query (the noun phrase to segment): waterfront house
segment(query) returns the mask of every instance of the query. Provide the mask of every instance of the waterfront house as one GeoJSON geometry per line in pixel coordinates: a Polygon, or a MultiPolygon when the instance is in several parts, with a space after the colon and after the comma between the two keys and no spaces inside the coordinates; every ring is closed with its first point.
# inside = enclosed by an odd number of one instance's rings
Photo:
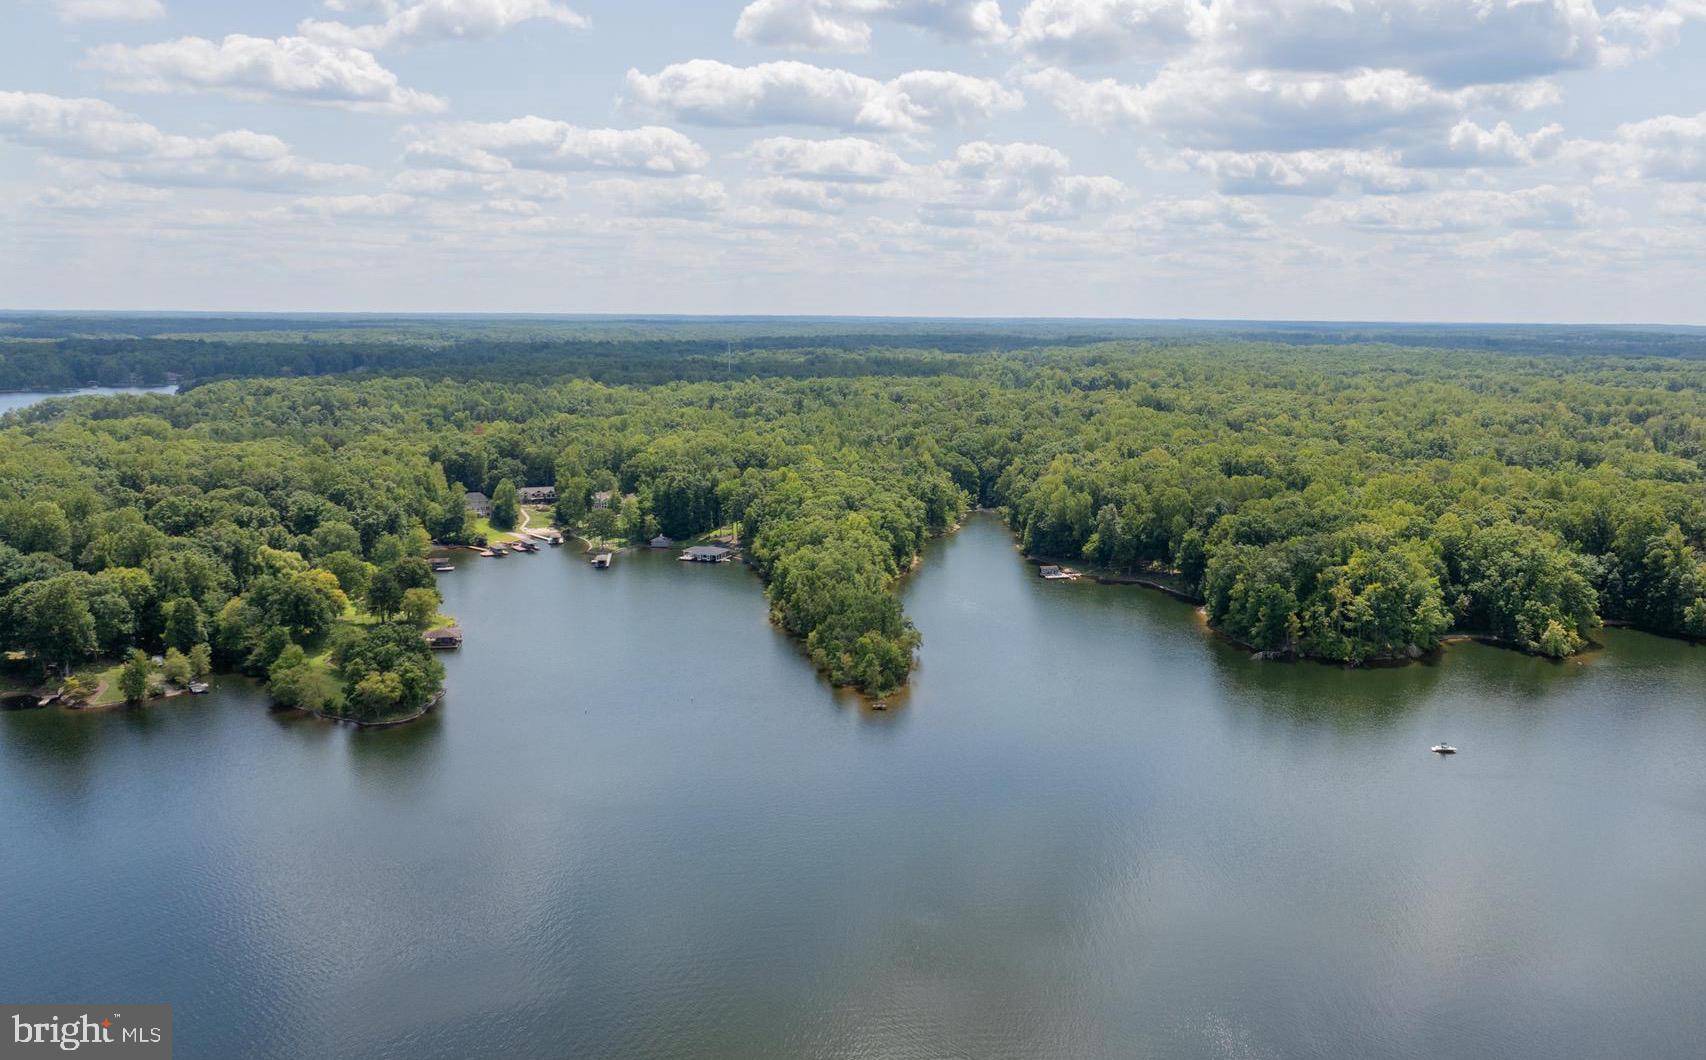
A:
{"type": "Polygon", "coordinates": [[[557,492],[553,486],[526,486],[518,489],[518,496],[520,503],[530,505],[554,504],[557,499],[557,492]]]}
{"type": "Polygon", "coordinates": [[[463,634],[459,626],[454,625],[426,631],[422,636],[433,650],[454,650],[460,648],[463,642],[463,634]]]}
{"type": "Polygon", "coordinates": [[[491,512],[491,500],[481,492],[470,491],[465,494],[465,503],[469,512],[480,518],[490,517],[491,512]]]}
{"type": "Polygon", "coordinates": [[[610,508],[613,497],[612,491],[599,491],[592,494],[591,499],[591,507],[595,509],[603,509],[610,508]]]}
{"type": "Polygon", "coordinates": [[[680,558],[685,561],[711,563],[727,562],[732,556],[732,550],[721,546],[694,546],[685,550],[680,558]]]}

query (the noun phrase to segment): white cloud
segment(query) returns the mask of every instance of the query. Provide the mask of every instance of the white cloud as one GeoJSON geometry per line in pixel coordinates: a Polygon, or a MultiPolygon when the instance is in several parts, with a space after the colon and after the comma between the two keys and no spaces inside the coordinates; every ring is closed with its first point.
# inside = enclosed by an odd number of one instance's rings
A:
{"type": "Polygon", "coordinates": [[[1030,220],[1062,220],[1112,209],[1126,198],[1126,187],[1114,177],[1071,175],[1069,158],[1057,149],[1041,144],[973,142],[959,147],[953,157],[937,164],[921,191],[920,218],[931,224],[956,226],[966,224],[986,213],[1017,213],[1030,220]]]}
{"type": "Polygon", "coordinates": [[[1603,50],[1609,64],[1620,65],[1646,57],[1679,43],[1683,26],[1690,21],[1706,20],[1706,0],[1669,0],[1669,2],[1613,9],[1605,14],[1603,50]]]}
{"type": "Polygon", "coordinates": [[[560,174],[520,170],[507,170],[499,172],[483,172],[460,169],[410,169],[397,174],[391,181],[392,188],[403,194],[429,198],[522,201],[558,200],[568,198],[572,190],[569,180],[560,174]]]}
{"type": "Polygon", "coordinates": [[[844,71],[793,61],[774,62],[742,67],[701,59],[668,66],[653,76],[630,70],[627,77],[629,105],[687,123],[718,126],[809,125],[850,131],[911,132],[952,124],[967,124],[1022,105],[1024,97],[994,81],[943,71],[914,71],[885,82],[844,71]]]}
{"type": "Polygon", "coordinates": [[[1234,195],[1280,194],[1326,196],[1349,190],[1378,194],[1414,192],[1426,186],[1425,177],[1405,168],[1397,153],[1389,150],[1322,150],[1287,152],[1186,151],[1180,152],[1179,161],[1184,168],[1211,176],[1221,192],[1234,195]]]}
{"type": "Polygon", "coordinates": [[[852,206],[870,204],[891,195],[886,186],[860,183],[840,183],[821,180],[772,177],[744,183],[741,190],[747,194],[788,211],[801,211],[826,214],[840,213],[852,206]]]}
{"type": "Polygon", "coordinates": [[[1046,61],[1076,64],[1166,58],[1207,35],[1210,25],[1208,9],[1200,0],[1033,0],[1021,12],[1013,42],[1031,54],[1046,61]]]}
{"type": "Polygon", "coordinates": [[[1563,143],[1563,126],[1556,124],[1549,124],[1530,134],[1519,133],[1509,122],[1501,121],[1490,129],[1466,119],[1453,126],[1441,145],[1427,146],[1404,153],[1405,161],[1411,165],[1482,167],[1507,166],[1526,166],[1553,156],[1563,143]]]}
{"type": "Polygon", "coordinates": [[[363,167],[314,162],[296,157],[286,143],[273,135],[238,129],[203,138],[170,134],[99,99],[69,98],[37,93],[0,92],[0,138],[44,149],[54,155],[102,164],[97,172],[106,177],[159,186],[229,186],[273,191],[366,176],[363,167]]]}
{"type": "Polygon", "coordinates": [[[1212,0],[1212,46],[1233,67],[1318,72],[1347,72],[1361,68],[1398,69],[1447,87],[1509,82],[1597,66],[1601,60],[1601,21],[1592,0],[1212,0]]]}
{"type": "Polygon", "coordinates": [[[306,20],[297,27],[304,36],[335,45],[367,49],[383,48],[399,44],[418,44],[496,36],[529,21],[548,21],[576,29],[588,28],[589,21],[571,9],[551,0],[419,0],[410,4],[391,0],[379,6],[387,17],[380,23],[357,26],[335,21],[306,20]]]}
{"type": "Polygon", "coordinates": [[[147,20],[163,17],[166,13],[162,0],[56,0],[55,7],[60,17],[66,21],[97,20],[147,20]]]}
{"type": "Polygon", "coordinates": [[[502,122],[450,124],[429,130],[404,146],[406,156],[415,163],[490,172],[519,168],[551,171],[626,170],[661,175],[674,175],[702,170],[710,160],[707,152],[693,140],[672,129],[652,125],[636,129],[589,129],[535,115],[502,122]]]}
{"type": "Polygon", "coordinates": [[[1524,229],[1571,229],[1584,227],[1599,216],[1588,192],[1546,185],[1517,191],[1462,191],[1401,198],[1380,198],[1324,202],[1311,211],[1305,220],[1391,234],[1426,236],[1453,235],[1490,228],[1505,227],[1524,229]]]}
{"type": "Polygon", "coordinates": [[[419,201],[405,194],[388,192],[375,195],[364,194],[304,197],[289,204],[293,212],[326,218],[389,218],[418,209],[419,201]]]}
{"type": "Polygon", "coordinates": [[[90,50],[91,65],[108,73],[116,86],[132,91],[154,93],[213,91],[248,100],[275,100],[380,112],[430,112],[443,110],[447,104],[438,97],[400,86],[397,77],[365,50],[297,37],[263,38],[233,33],[218,41],[193,36],[137,47],[109,43],[90,50]]]}
{"type": "Polygon", "coordinates": [[[1691,117],[1666,115],[1624,125],[1617,130],[1616,139],[1605,151],[1605,157],[1613,163],[1625,168],[1634,176],[1667,181],[1706,181],[1706,111],[1691,117]]]}
{"type": "Polygon", "coordinates": [[[811,140],[788,137],[774,137],[757,141],[748,147],[746,155],[775,174],[799,180],[856,183],[878,183],[904,175],[910,168],[902,158],[886,146],[865,139],[850,137],[828,140],[811,140]]]}
{"type": "Polygon", "coordinates": [[[933,31],[945,40],[985,44],[1001,43],[1012,34],[1002,17],[999,0],[754,0],[743,9],[736,24],[735,37],[745,42],[776,47],[824,51],[861,52],[869,50],[874,20],[885,20],[933,31]]]}
{"type": "Polygon", "coordinates": [[[169,199],[170,195],[165,189],[102,181],[82,185],[49,187],[34,198],[34,205],[46,208],[86,212],[100,212],[119,211],[154,206],[169,199]]]}
{"type": "Polygon", "coordinates": [[[1111,228],[1116,231],[1155,232],[1173,229],[1190,229],[1197,233],[1245,235],[1270,229],[1271,221],[1261,208],[1245,199],[1216,195],[1201,198],[1162,200],[1150,203],[1135,213],[1116,219],[1111,228]]]}
{"type": "Polygon", "coordinates": [[[1498,98],[1523,107],[1547,100],[1543,85],[1512,90],[1484,89],[1440,90],[1422,79],[1398,70],[1365,70],[1345,76],[1319,76],[1168,66],[1146,85],[1128,85],[1109,79],[1087,81],[1055,68],[1026,76],[1025,85],[1050,99],[1066,116],[1080,123],[1107,126],[1126,124],[1156,128],[1175,142],[1206,148],[1288,150],[1361,145],[1447,125],[1471,106],[1498,98]]]}
{"type": "Polygon", "coordinates": [[[705,220],[721,212],[728,205],[728,196],[722,183],[697,176],[674,182],[658,182],[623,179],[602,180],[594,183],[592,189],[611,197],[622,211],[632,216],[697,220],[705,220]]]}

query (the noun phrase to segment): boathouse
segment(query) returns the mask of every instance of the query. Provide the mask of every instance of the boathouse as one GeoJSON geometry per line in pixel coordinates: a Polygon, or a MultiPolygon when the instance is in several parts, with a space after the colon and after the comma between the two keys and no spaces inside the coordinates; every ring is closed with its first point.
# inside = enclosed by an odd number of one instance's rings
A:
{"type": "Polygon", "coordinates": [[[711,563],[727,562],[732,556],[732,551],[726,547],[718,546],[694,546],[685,550],[680,558],[685,561],[711,563]]]}
{"type": "Polygon", "coordinates": [[[674,540],[666,535],[660,534],[652,539],[649,544],[651,548],[658,549],[668,549],[674,547],[675,543],[674,540]]]}
{"type": "Polygon", "coordinates": [[[426,631],[422,636],[433,650],[454,650],[460,648],[463,642],[463,633],[459,626],[454,625],[426,631]]]}

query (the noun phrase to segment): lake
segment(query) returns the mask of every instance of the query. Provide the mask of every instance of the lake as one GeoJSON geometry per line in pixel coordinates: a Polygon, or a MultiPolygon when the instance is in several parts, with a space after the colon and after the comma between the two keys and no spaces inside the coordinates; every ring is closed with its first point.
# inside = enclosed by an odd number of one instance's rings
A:
{"type": "Polygon", "coordinates": [[[0,391],[0,415],[16,410],[29,407],[50,399],[84,396],[107,396],[125,394],[169,394],[177,392],[177,385],[150,387],[93,387],[62,391],[0,391]]]}
{"type": "Polygon", "coordinates": [[[1193,609],[1146,590],[1042,582],[995,520],[981,516],[930,549],[904,593],[925,641],[912,689],[881,714],[829,689],[768,619],[758,580],[743,567],[680,564],[667,554],[624,554],[604,573],[568,549],[486,562],[468,555],[440,584],[468,632],[441,711],[408,728],[367,734],[272,710],[251,686],[225,678],[215,694],[118,714],[0,714],[0,999],[174,1003],[179,1057],[1489,1058],[1699,1057],[1706,1024],[1706,650],[1612,630],[1601,653],[1562,665],[1468,644],[1429,664],[1370,671],[1256,661],[1205,633],[1193,609]],[[1463,748],[1452,760],[1427,752],[1440,739],[1463,748]]]}

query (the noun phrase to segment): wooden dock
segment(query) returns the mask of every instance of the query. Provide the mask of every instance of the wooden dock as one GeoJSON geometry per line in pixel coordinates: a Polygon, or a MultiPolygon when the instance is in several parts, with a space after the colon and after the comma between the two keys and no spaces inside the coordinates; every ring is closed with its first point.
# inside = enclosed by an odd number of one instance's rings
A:
{"type": "Polygon", "coordinates": [[[607,569],[611,567],[613,560],[613,555],[608,552],[596,554],[590,561],[591,565],[597,569],[607,569]]]}

